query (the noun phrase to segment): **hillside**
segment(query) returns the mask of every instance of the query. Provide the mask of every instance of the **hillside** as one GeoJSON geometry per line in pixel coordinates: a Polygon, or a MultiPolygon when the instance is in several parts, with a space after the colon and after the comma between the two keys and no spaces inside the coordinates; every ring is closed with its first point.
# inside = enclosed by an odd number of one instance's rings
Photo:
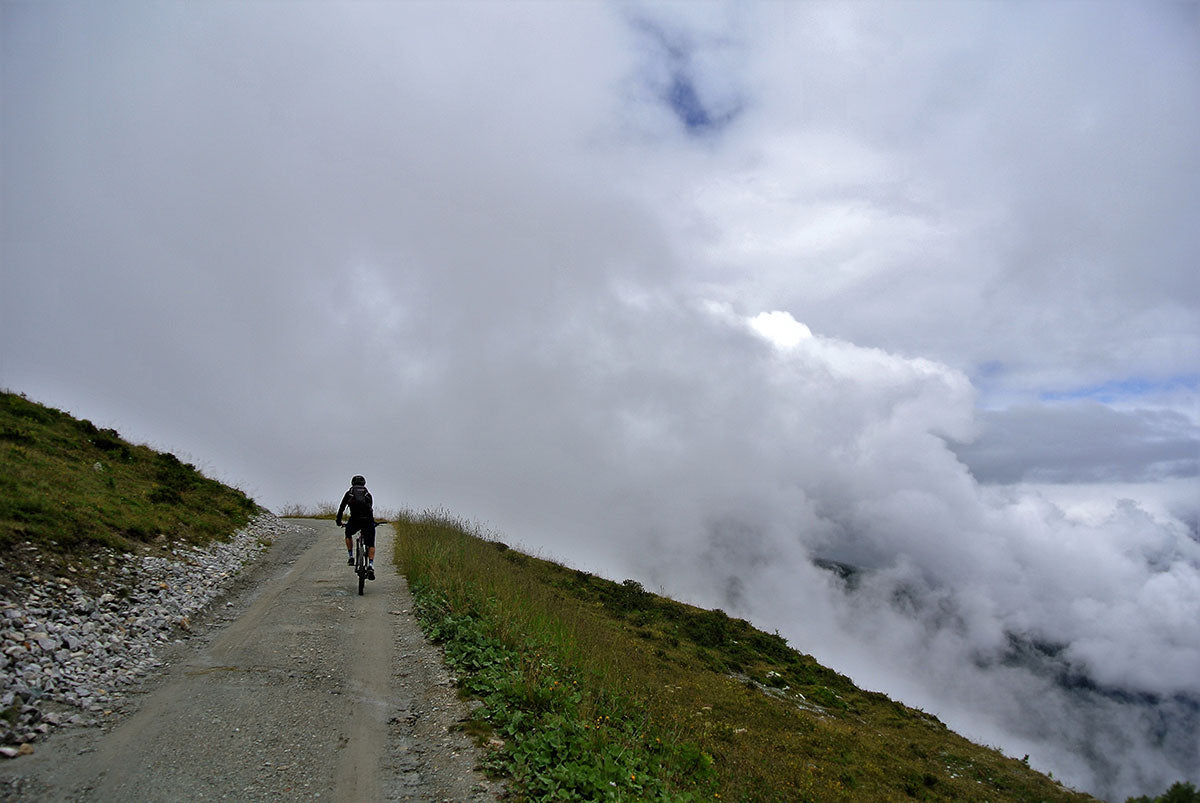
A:
{"type": "Polygon", "coordinates": [[[426,633],[442,645],[463,691],[479,701],[469,728],[492,749],[491,768],[513,776],[530,799],[920,800],[1088,800],[1018,760],[965,740],[928,714],[862,689],[770,634],[716,610],[701,610],[648,592],[635,582],[616,583],[514,550],[442,515],[405,516],[396,522],[398,564],[408,576],[426,633]]]}
{"type": "Polygon", "coordinates": [[[198,545],[229,536],[260,510],[256,504],[242,493],[209,478],[171,454],[127,442],[113,429],[105,429],[5,390],[0,393],[0,583],[29,573],[68,574],[83,586],[92,582],[99,550],[108,546],[121,552],[163,550],[180,543],[198,545]]]}
{"type": "MultiPolygon", "coordinates": [[[[5,391],[0,394],[0,755],[10,758],[35,753],[35,746],[60,727],[107,722],[132,685],[160,668],[163,645],[187,635],[212,601],[226,592],[246,564],[253,562],[283,529],[276,519],[239,492],[206,477],[172,455],[129,443],[116,433],[5,391]]],[[[13,790],[0,784],[0,799],[13,790]]]]}
{"type": "MultiPolygon", "coordinates": [[[[814,800],[1087,800],[1017,760],[970,742],[945,728],[935,717],[864,690],[784,642],[720,611],[705,611],[649,593],[635,582],[618,583],[524,554],[441,515],[401,515],[396,522],[396,561],[409,580],[421,624],[430,638],[441,644],[463,694],[473,698],[473,717],[463,725],[488,748],[490,770],[512,777],[528,799],[814,800]]],[[[0,580],[69,574],[74,584],[102,586],[113,550],[147,555],[223,539],[259,512],[251,499],[204,476],[173,456],[127,442],[114,432],[7,392],[0,394],[0,580]]]]}

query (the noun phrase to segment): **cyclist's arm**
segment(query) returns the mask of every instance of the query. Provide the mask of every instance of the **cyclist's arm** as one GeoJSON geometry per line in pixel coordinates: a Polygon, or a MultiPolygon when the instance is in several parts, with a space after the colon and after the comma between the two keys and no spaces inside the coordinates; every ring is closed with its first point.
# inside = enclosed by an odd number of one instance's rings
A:
{"type": "Polygon", "coordinates": [[[339,507],[336,517],[336,522],[337,526],[343,526],[342,521],[342,515],[349,503],[350,498],[349,491],[344,496],[339,507]]]}

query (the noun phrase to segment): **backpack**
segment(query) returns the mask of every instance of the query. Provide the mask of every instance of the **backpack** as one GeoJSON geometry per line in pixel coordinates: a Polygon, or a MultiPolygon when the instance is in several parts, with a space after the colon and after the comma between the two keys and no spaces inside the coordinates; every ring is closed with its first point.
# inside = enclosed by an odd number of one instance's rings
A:
{"type": "Polygon", "coordinates": [[[352,486],[348,492],[350,497],[349,504],[349,508],[351,517],[357,519],[371,519],[373,516],[371,495],[365,486],[352,486]]]}

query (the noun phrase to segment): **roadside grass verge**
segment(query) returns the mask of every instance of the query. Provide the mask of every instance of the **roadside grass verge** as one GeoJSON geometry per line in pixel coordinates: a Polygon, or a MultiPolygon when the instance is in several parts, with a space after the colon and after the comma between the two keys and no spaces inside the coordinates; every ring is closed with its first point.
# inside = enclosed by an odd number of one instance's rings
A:
{"type": "Polygon", "coordinates": [[[298,503],[290,503],[283,505],[279,512],[280,517],[290,518],[335,519],[338,504],[331,502],[323,502],[313,505],[298,503]]]}
{"type": "MultiPolygon", "coordinates": [[[[283,504],[278,515],[285,518],[302,518],[335,520],[338,503],[330,502],[321,502],[316,504],[292,503],[283,504]]],[[[390,523],[403,514],[395,510],[386,508],[375,509],[375,520],[382,523],[390,523]]]]}
{"type": "Polygon", "coordinates": [[[260,510],[256,503],[241,492],[207,477],[171,454],[127,442],[113,429],[105,429],[7,391],[0,391],[0,578],[35,572],[76,574],[78,580],[87,581],[95,556],[103,547],[127,552],[177,543],[200,544],[229,537],[260,510]]]}
{"type": "Polygon", "coordinates": [[[633,581],[618,583],[513,550],[443,513],[394,516],[396,563],[407,576],[423,629],[443,649],[463,694],[480,702],[465,727],[489,748],[487,768],[512,778],[520,795],[532,800],[784,800],[793,801],[982,800],[1087,800],[1020,762],[952,733],[934,717],[858,687],[785,643],[719,611],[706,611],[652,594],[633,581]]]}

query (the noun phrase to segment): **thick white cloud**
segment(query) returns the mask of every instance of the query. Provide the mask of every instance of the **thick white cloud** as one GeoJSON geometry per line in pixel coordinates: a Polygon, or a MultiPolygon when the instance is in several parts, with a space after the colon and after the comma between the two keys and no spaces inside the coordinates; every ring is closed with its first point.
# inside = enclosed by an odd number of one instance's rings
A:
{"type": "Polygon", "coordinates": [[[1183,4],[1024,5],[384,3],[187,5],[12,3],[2,5],[0,383],[186,456],[272,504],[337,498],[351,473],[365,473],[383,506],[446,506],[552,555],[737,611],[865,682],[939,713],[953,725],[1105,794],[1144,793],[1196,771],[1197,566],[1196,389],[1200,105],[1200,21],[1183,4]],[[863,566],[850,588],[811,562],[814,556],[863,566]]]}

